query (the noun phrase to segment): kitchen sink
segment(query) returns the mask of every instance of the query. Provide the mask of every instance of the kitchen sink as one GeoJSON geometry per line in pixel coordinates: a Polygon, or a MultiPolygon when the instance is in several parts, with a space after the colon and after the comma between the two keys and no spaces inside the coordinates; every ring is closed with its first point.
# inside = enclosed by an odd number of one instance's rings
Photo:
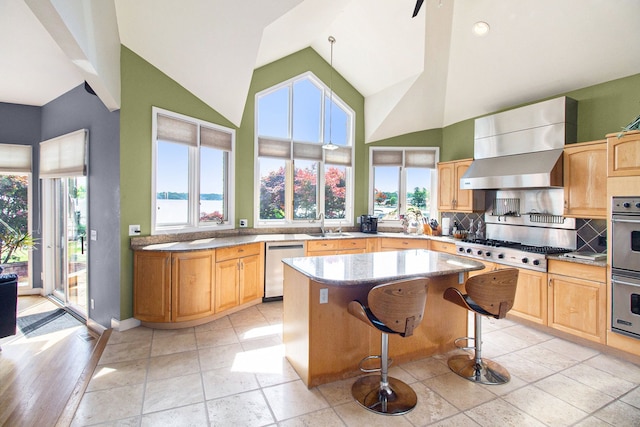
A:
{"type": "Polygon", "coordinates": [[[354,236],[350,233],[344,232],[327,232],[323,233],[307,233],[307,236],[314,238],[331,238],[348,237],[352,237],[354,236]]]}

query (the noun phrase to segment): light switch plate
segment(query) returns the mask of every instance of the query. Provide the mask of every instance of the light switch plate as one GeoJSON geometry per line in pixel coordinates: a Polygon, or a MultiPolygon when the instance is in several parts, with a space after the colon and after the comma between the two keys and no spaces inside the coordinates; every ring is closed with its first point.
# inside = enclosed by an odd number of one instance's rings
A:
{"type": "Polygon", "coordinates": [[[129,236],[136,236],[140,234],[140,225],[129,225],[129,236]]]}
{"type": "Polygon", "coordinates": [[[324,288],[320,289],[320,304],[327,304],[328,302],[328,288],[324,288]]]}
{"type": "Polygon", "coordinates": [[[93,241],[97,241],[97,230],[91,230],[90,233],[90,239],[93,241]]]}

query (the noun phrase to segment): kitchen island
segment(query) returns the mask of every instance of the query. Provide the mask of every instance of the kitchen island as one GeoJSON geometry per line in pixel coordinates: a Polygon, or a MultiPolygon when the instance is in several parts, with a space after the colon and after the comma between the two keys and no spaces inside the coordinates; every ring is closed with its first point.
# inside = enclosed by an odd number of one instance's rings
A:
{"type": "Polygon", "coordinates": [[[368,326],[348,313],[347,306],[352,299],[366,302],[369,290],[377,285],[397,280],[424,277],[429,278],[426,308],[423,320],[411,337],[389,336],[389,354],[395,363],[403,363],[454,349],[454,339],[467,335],[467,311],[444,300],[442,296],[445,289],[452,286],[462,289],[468,272],[485,268],[482,263],[463,257],[432,251],[419,249],[401,251],[295,258],[284,259],[284,292],[283,337],[286,356],[305,384],[310,387],[359,375],[358,364],[363,357],[380,353],[380,332],[368,326]]]}

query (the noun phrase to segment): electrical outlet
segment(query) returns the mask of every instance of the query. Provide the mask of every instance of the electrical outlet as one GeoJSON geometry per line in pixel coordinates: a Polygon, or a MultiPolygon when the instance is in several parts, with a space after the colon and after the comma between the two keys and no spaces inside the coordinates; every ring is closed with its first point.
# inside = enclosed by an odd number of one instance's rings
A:
{"type": "Polygon", "coordinates": [[[327,304],[328,302],[328,288],[324,288],[320,289],[320,299],[319,303],[322,304],[327,304]]]}
{"type": "Polygon", "coordinates": [[[93,298],[90,301],[91,308],[92,310],[95,309],[95,302],[93,298]]]}
{"type": "Polygon", "coordinates": [[[129,225],[128,229],[129,231],[129,236],[136,236],[140,234],[140,225],[129,225]]]}
{"type": "Polygon", "coordinates": [[[240,227],[244,227],[243,228],[248,226],[248,220],[246,219],[240,219],[239,222],[240,227]]]}
{"type": "Polygon", "coordinates": [[[97,230],[91,230],[90,233],[90,239],[93,241],[97,241],[97,230]]]}

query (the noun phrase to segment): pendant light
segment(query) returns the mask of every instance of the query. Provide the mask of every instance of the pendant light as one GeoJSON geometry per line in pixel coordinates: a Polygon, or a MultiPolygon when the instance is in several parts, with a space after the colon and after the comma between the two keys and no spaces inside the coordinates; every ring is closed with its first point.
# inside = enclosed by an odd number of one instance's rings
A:
{"type": "Polygon", "coordinates": [[[331,70],[330,79],[330,94],[329,117],[329,139],[328,143],[323,144],[322,148],[326,150],[334,150],[338,148],[338,146],[332,143],[332,120],[333,98],[332,82],[333,72],[333,64],[332,66],[333,58],[333,46],[336,40],[333,36],[329,36],[328,40],[330,44],[330,72],[331,70]]]}

